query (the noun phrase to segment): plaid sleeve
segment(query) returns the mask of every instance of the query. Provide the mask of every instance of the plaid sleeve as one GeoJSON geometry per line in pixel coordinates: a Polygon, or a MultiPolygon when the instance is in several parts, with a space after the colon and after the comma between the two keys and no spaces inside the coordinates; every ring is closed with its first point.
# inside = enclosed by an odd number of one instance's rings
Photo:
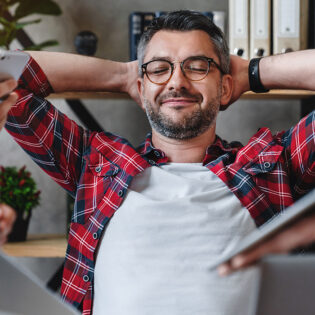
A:
{"type": "Polygon", "coordinates": [[[296,198],[298,198],[306,193],[315,187],[315,110],[307,116],[300,120],[298,124],[283,134],[282,140],[284,144],[286,160],[288,164],[288,168],[290,172],[291,186],[292,191],[296,198]]]}
{"type": "Polygon", "coordinates": [[[43,98],[50,94],[53,90],[44,73],[32,57],[19,80],[19,85],[16,91],[19,96],[17,103],[12,108],[9,113],[6,128],[13,138],[40,167],[54,180],[69,192],[74,194],[81,174],[82,164],[82,156],[88,141],[89,133],[54,107],[51,103],[43,98]]]}

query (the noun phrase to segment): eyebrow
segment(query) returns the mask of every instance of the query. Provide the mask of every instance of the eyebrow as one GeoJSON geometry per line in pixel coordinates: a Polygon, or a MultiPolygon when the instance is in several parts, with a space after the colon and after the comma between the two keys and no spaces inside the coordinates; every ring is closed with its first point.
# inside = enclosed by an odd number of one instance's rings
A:
{"type": "Polygon", "coordinates": [[[170,58],[166,56],[154,56],[147,62],[159,60],[164,60],[171,61],[171,58],[170,58]]]}
{"type": "MultiPolygon", "coordinates": [[[[152,61],[161,60],[165,60],[171,62],[172,62],[172,59],[170,57],[166,56],[153,56],[148,62],[152,61]]],[[[184,60],[190,58],[210,58],[214,59],[213,57],[209,57],[205,55],[191,55],[184,59],[184,60]]]]}

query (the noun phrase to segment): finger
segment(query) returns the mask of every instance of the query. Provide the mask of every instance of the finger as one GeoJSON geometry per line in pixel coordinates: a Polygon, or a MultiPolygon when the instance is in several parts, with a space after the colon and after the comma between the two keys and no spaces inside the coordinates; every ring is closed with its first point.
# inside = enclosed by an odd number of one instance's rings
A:
{"type": "Polygon", "coordinates": [[[272,239],[250,250],[238,255],[234,257],[228,262],[219,266],[218,271],[219,275],[224,276],[225,276],[237,270],[242,269],[251,265],[252,265],[258,261],[261,257],[267,253],[273,252],[276,251],[274,247],[274,243],[272,239]]]}
{"type": "Polygon", "coordinates": [[[247,267],[251,265],[257,261],[263,256],[269,253],[286,253],[298,247],[308,245],[315,240],[315,215],[314,215],[304,218],[285,230],[280,232],[268,240],[267,240],[254,248],[236,256],[227,263],[223,264],[218,267],[218,271],[219,275],[224,276],[236,270],[241,269],[247,267]]]}
{"type": "Polygon", "coordinates": [[[3,220],[6,224],[9,232],[10,232],[17,217],[17,214],[15,210],[10,206],[6,204],[2,204],[3,220]]]}
{"type": "Polygon", "coordinates": [[[246,261],[245,265],[235,266],[235,263],[232,261],[237,257],[235,257],[228,262],[220,265],[217,269],[218,274],[223,277],[224,276],[226,276],[236,271],[243,269],[243,268],[253,266],[257,261],[258,260],[246,261]]]}
{"type": "MultiPolygon", "coordinates": [[[[225,276],[239,269],[244,268],[257,261],[266,251],[266,245],[265,243],[262,245],[260,245],[250,250],[236,256],[230,259],[230,261],[226,263],[221,265],[218,267],[218,271],[219,275],[224,276],[225,276]]],[[[268,248],[269,243],[268,241],[267,246],[268,248]]]]}
{"type": "Polygon", "coordinates": [[[18,95],[14,92],[10,94],[6,100],[0,103],[0,131],[4,125],[6,121],[7,115],[8,112],[11,108],[16,102],[18,98],[18,95]]]}
{"type": "Polygon", "coordinates": [[[254,248],[246,252],[236,256],[232,259],[230,263],[230,267],[232,271],[243,268],[247,267],[249,265],[254,263],[262,257],[267,254],[278,253],[286,253],[300,246],[308,245],[310,243],[314,240],[314,219],[305,218],[304,220],[300,221],[291,227],[284,231],[281,231],[273,237],[254,248]]]}
{"type": "Polygon", "coordinates": [[[3,221],[0,221],[0,234],[1,236],[5,236],[9,234],[11,230],[11,225],[8,226],[7,222],[3,221]]]}
{"type": "Polygon", "coordinates": [[[11,79],[1,82],[0,83],[0,97],[2,97],[12,92],[17,86],[17,81],[13,79],[11,79]]]}
{"type": "Polygon", "coordinates": [[[217,269],[218,274],[221,276],[225,276],[229,275],[232,271],[232,269],[229,262],[227,263],[221,264],[217,269]]]}

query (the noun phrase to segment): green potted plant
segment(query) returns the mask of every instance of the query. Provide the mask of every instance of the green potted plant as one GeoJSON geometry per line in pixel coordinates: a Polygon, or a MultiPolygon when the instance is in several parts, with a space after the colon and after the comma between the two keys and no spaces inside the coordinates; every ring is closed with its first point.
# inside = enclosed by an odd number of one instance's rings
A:
{"type": "MultiPolygon", "coordinates": [[[[56,15],[60,15],[62,11],[57,3],[51,0],[0,0],[0,47],[5,47],[6,49],[10,49],[10,45],[17,35],[18,31],[29,25],[41,22],[41,19],[37,19],[29,20],[25,18],[33,14],[56,15]]],[[[31,50],[40,50],[46,47],[56,45],[59,43],[55,40],[48,40],[41,43],[27,47],[24,47],[24,49],[31,50]]]]}
{"type": "Polygon", "coordinates": [[[32,211],[32,209],[39,204],[39,199],[40,191],[37,190],[36,184],[29,171],[27,171],[25,166],[18,170],[16,167],[6,167],[0,166],[0,203],[4,203],[15,209],[17,213],[17,217],[11,233],[8,238],[8,241],[14,242],[26,240],[27,231],[32,211]]]}

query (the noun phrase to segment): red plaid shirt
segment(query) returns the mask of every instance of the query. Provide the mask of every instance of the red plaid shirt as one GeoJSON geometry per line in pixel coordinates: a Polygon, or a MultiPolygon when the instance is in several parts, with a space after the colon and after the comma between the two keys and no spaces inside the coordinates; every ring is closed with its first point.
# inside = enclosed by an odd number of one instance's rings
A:
{"type": "MultiPolygon", "coordinates": [[[[127,140],[107,132],[98,133],[85,130],[56,109],[44,98],[51,93],[52,89],[46,77],[34,60],[30,61],[21,78],[18,90],[19,100],[10,112],[6,126],[7,130],[38,165],[75,198],[75,207],[70,228],[61,292],[64,299],[77,307],[83,307],[83,314],[90,314],[92,309],[94,268],[95,264],[95,251],[105,227],[112,216],[119,208],[134,176],[148,167],[161,165],[167,163],[167,158],[163,152],[153,147],[150,134],[140,147],[136,149],[127,140]]],[[[203,164],[223,180],[249,212],[258,227],[314,187],[315,168],[314,155],[315,139],[314,135],[315,125],[313,112],[288,131],[272,135],[269,129],[263,127],[250,139],[247,145],[243,147],[239,142],[228,143],[217,137],[214,143],[208,147],[203,164]]]]}

